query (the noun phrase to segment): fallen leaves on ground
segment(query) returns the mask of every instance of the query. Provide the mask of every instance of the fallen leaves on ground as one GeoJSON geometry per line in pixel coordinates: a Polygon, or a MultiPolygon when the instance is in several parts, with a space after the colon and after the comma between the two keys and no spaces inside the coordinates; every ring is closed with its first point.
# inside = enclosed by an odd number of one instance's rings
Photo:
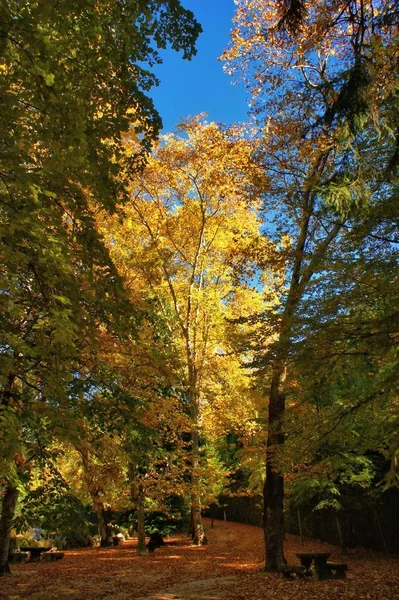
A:
{"type": "Polygon", "coordinates": [[[330,560],[348,563],[348,578],[318,581],[311,578],[287,580],[264,572],[263,530],[249,525],[215,521],[213,529],[205,519],[206,532],[209,542],[208,546],[194,547],[186,536],[168,538],[166,546],[143,556],[136,555],[136,541],[130,539],[121,546],[106,548],[89,548],[67,551],[63,560],[49,563],[41,562],[12,566],[13,576],[0,578],[0,599],[8,600],[99,600],[112,597],[112,600],[362,600],[399,600],[399,559],[364,550],[352,550],[343,556],[339,548],[307,538],[302,546],[297,536],[288,535],[286,541],[286,556],[289,564],[299,564],[296,552],[323,551],[331,552],[330,560]]]}

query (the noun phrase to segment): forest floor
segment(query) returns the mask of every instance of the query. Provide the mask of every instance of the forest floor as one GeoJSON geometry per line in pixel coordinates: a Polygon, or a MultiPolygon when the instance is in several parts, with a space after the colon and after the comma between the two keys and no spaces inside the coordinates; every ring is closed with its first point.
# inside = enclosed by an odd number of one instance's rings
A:
{"type": "Polygon", "coordinates": [[[204,521],[209,544],[201,547],[192,546],[185,536],[166,538],[166,546],[143,556],[137,556],[135,540],[128,540],[120,546],[108,548],[89,548],[66,551],[62,561],[29,563],[22,565],[12,565],[12,576],[0,578],[0,600],[100,600],[106,598],[114,600],[352,600],[399,600],[399,557],[388,557],[371,551],[353,550],[343,556],[339,548],[311,539],[305,539],[302,546],[297,536],[288,535],[286,541],[286,556],[289,564],[299,564],[295,552],[324,551],[331,552],[330,560],[348,563],[347,578],[318,581],[312,578],[287,580],[264,572],[263,533],[261,529],[247,525],[216,521],[212,529],[209,520],[204,521]]]}

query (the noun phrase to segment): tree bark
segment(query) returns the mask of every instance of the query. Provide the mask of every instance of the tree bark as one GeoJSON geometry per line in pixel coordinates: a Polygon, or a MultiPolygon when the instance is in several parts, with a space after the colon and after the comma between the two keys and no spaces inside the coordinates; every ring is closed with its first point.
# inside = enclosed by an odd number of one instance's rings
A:
{"type": "Polygon", "coordinates": [[[192,432],[192,467],[191,484],[192,488],[191,501],[192,536],[194,545],[201,545],[204,543],[205,535],[202,523],[201,512],[201,507],[200,486],[201,482],[198,474],[199,462],[199,436],[198,431],[194,430],[192,432]]]}
{"type": "Polygon", "coordinates": [[[137,554],[144,554],[147,552],[145,532],[145,522],[144,499],[145,496],[144,491],[144,486],[138,482],[136,468],[132,461],[129,465],[129,469],[130,491],[132,504],[135,506],[137,513],[137,531],[138,537],[137,554]]]}
{"type": "Polygon", "coordinates": [[[298,526],[300,538],[300,541],[302,546],[304,545],[303,534],[302,519],[300,510],[298,508],[297,512],[298,526]]]}
{"type": "Polygon", "coordinates": [[[140,554],[144,554],[147,552],[145,532],[145,523],[144,500],[144,488],[142,484],[139,484],[138,486],[137,503],[136,501],[137,513],[137,523],[138,541],[137,552],[140,554]]]}
{"type": "Polygon", "coordinates": [[[8,556],[9,550],[10,534],[19,492],[17,488],[8,483],[4,494],[0,519],[0,575],[5,575],[11,573],[9,565],[8,556]]]}
{"type": "Polygon", "coordinates": [[[103,502],[100,495],[99,491],[91,489],[89,492],[92,499],[93,504],[92,505],[97,517],[100,539],[100,547],[107,547],[112,545],[112,538],[110,529],[105,516],[105,511],[103,502]]]}
{"type": "MultiPolygon", "coordinates": [[[[17,488],[9,482],[7,482],[2,502],[0,520],[0,575],[11,574],[8,558],[10,539],[10,534],[12,526],[12,521],[14,517],[16,505],[18,498],[19,492],[17,488]]],[[[15,381],[15,374],[9,373],[8,378],[8,382],[6,386],[0,393],[0,403],[4,406],[8,406],[15,381]]],[[[21,456],[14,455],[18,471],[24,462],[21,456]],[[17,461],[17,457],[22,460],[17,461]]]]}
{"type": "Polygon", "coordinates": [[[191,436],[191,521],[193,544],[198,546],[203,544],[205,540],[205,535],[202,523],[201,514],[201,496],[200,492],[201,484],[201,478],[199,474],[200,459],[199,452],[199,410],[195,386],[193,385],[189,392],[192,425],[191,436]]]}
{"type": "Polygon", "coordinates": [[[276,368],[273,375],[269,400],[269,419],[266,458],[266,478],[264,486],[264,529],[266,556],[265,571],[277,571],[286,562],[283,554],[284,532],[283,512],[284,490],[284,477],[276,463],[276,457],[278,450],[284,443],[284,436],[282,420],[285,408],[285,398],[280,389],[280,385],[282,374],[281,368],[276,368]]]}

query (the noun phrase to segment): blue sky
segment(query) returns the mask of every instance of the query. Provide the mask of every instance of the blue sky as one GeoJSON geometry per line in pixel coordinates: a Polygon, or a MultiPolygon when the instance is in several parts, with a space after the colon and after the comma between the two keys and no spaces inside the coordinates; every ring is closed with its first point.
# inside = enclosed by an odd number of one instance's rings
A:
{"type": "Polygon", "coordinates": [[[192,116],[201,112],[208,112],[208,121],[218,121],[228,124],[238,121],[245,121],[248,107],[245,90],[241,84],[233,86],[231,78],[223,72],[223,64],[217,60],[229,41],[229,33],[233,26],[232,19],[236,6],[233,0],[181,0],[183,7],[191,9],[204,29],[197,42],[197,55],[190,61],[183,60],[180,53],[169,51],[162,52],[163,64],[155,67],[154,72],[160,80],[160,85],[151,92],[156,108],[160,112],[164,125],[163,132],[171,132],[181,117],[192,116]]]}

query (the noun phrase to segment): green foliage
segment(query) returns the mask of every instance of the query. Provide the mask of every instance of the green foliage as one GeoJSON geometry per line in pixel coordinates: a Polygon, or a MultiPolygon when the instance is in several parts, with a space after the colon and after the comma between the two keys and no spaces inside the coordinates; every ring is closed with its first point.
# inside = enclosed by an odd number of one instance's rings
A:
{"type": "Polygon", "coordinates": [[[375,468],[372,461],[369,457],[356,455],[348,452],[334,453],[333,449],[326,446],[324,450],[325,458],[315,457],[312,464],[297,474],[295,478],[289,480],[287,487],[289,501],[292,506],[314,510],[320,510],[328,508],[333,508],[338,511],[352,508],[359,503],[359,497],[366,497],[368,491],[375,480],[375,468]]]}
{"type": "Polygon", "coordinates": [[[75,547],[91,545],[90,539],[96,532],[96,527],[90,522],[91,512],[71,491],[69,487],[59,474],[53,472],[45,481],[41,481],[38,486],[32,489],[25,495],[20,504],[17,516],[14,520],[14,526],[17,532],[26,532],[29,528],[38,527],[44,530],[43,535],[54,539],[66,547],[75,547]]]}
{"type": "MultiPolygon", "coordinates": [[[[122,169],[135,170],[141,166],[161,126],[161,120],[147,92],[157,80],[148,69],[160,60],[159,50],[169,44],[189,59],[195,54],[194,43],[201,30],[192,13],[175,0],[153,0],[147,2],[108,0],[26,1],[6,0],[0,3],[0,73],[2,81],[0,180],[0,440],[5,451],[0,460],[1,475],[21,485],[22,478],[30,477],[26,454],[31,460],[41,454],[40,443],[32,446],[30,436],[36,432],[37,419],[43,419],[48,431],[63,436],[69,427],[73,436],[76,428],[68,406],[83,397],[75,381],[83,379],[94,366],[104,331],[121,336],[132,332],[137,321],[137,312],[123,290],[123,282],[116,270],[96,226],[95,215],[100,207],[112,212],[117,200],[126,195],[118,176],[122,169]],[[136,141],[136,151],[122,161],[122,138],[127,131],[136,141]]],[[[51,497],[60,508],[66,503],[79,522],[79,507],[65,490],[54,498],[54,491],[42,489],[32,499],[39,506],[51,497]]],[[[43,427],[39,433],[45,446],[43,427]]]]}
{"type": "Polygon", "coordinates": [[[145,523],[145,530],[148,535],[155,533],[159,533],[164,536],[167,536],[182,530],[187,525],[189,517],[189,507],[182,499],[178,499],[178,503],[175,498],[170,505],[170,509],[167,513],[158,511],[150,512],[146,514],[145,523]]]}
{"type": "Polygon", "coordinates": [[[150,99],[143,93],[156,81],[143,65],[161,61],[156,49],[170,42],[176,50],[184,49],[187,59],[195,52],[193,44],[200,30],[191,12],[183,9],[178,2],[151,1],[145,9],[135,1],[121,3],[113,0],[101,5],[91,0],[80,2],[17,2],[11,0],[1,3],[0,66],[3,93],[0,120],[5,152],[1,155],[0,174],[0,232],[2,260],[0,309],[4,319],[1,338],[3,345],[1,373],[26,371],[32,363],[50,362],[46,380],[53,375],[55,368],[51,357],[58,354],[58,372],[71,359],[77,358],[80,337],[90,323],[93,311],[108,323],[116,320],[121,284],[95,227],[94,212],[96,205],[111,209],[122,190],[115,178],[123,164],[118,163],[123,132],[128,130],[140,137],[139,152],[147,151],[161,124],[150,99]],[[31,359],[18,370],[16,357],[31,359]]]}
{"type": "Polygon", "coordinates": [[[301,413],[297,408],[290,409],[286,427],[292,434],[293,447],[306,447],[311,451],[328,441],[331,447],[339,447],[341,452],[357,453],[360,458],[370,451],[378,451],[388,459],[392,457],[392,465],[388,477],[390,485],[395,482],[395,458],[398,421],[397,416],[398,354],[397,350],[398,326],[397,230],[398,219],[393,197],[396,186],[385,182],[372,198],[368,212],[356,222],[351,222],[340,243],[327,254],[318,278],[303,301],[295,330],[292,358],[292,379],[287,388],[289,401],[301,401],[305,410],[301,413]]]}
{"type": "Polygon", "coordinates": [[[146,534],[149,535],[156,533],[158,533],[164,536],[170,536],[177,531],[181,531],[183,524],[183,520],[180,519],[172,520],[167,516],[159,511],[159,513],[151,512],[146,516],[145,529],[146,534]]]}
{"type": "MultiPolygon", "coordinates": [[[[145,530],[148,535],[155,533],[159,533],[165,537],[181,530],[188,525],[190,511],[189,504],[184,497],[176,494],[170,494],[164,501],[162,510],[151,509],[147,506],[145,518],[145,530]]],[[[136,511],[129,510],[116,515],[116,519],[119,525],[129,530],[133,529],[136,523],[136,511]]]]}
{"type": "Polygon", "coordinates": [[[4,478],[13,480],[17,479],[16,474],[15,464],[13,460],[15,451],[21,450],[21,445],[19,437],[19,426],[18,417],[13,408],[9,406],[0,406],[0,446],[2,450],[0,458],[0,480],[4,478]]]}

